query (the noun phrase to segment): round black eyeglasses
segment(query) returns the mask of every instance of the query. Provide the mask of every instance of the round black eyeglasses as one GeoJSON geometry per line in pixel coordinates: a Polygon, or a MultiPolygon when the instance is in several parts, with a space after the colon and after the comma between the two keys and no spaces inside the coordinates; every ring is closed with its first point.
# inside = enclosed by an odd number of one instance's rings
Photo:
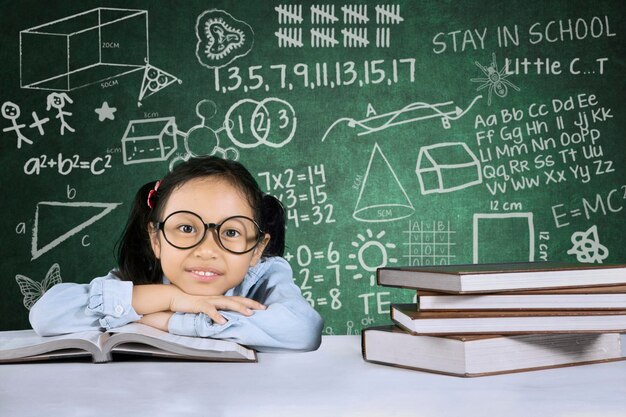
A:
{"type": "Polygon", "coordinates": [[[264,235],[258,224],[254,220],[244,216],[233,216],[225,219],[220,223],[205,223],[198,214],[188,211],[177,211],[167,216],[164,221],[155,223],[157,230],[161,230],[166,241],[172,246],[179,249],[190,249],[200,244],[204,239],[209,229],[214,229],[217,240],[223,249],[235,254],[243,254],[251,251],[260,243],[264,235]]]}

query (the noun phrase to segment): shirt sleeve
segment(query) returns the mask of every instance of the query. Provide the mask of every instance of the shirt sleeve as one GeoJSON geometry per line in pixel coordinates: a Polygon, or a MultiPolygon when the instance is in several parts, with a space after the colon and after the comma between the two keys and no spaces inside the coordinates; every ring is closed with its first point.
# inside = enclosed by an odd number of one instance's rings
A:
{"type": "Polygon", "coordinates": [[[124,325],[138,320],[142,317],[136,313],[132,306],[132,282],[119,280],[111,271],[107,276],[95,278],[88,284],[64,283],[58,284],[46,291],[30,310],[29,320],[32,327],[40,336],[49,336],[91,330],[106,330],[124,325]]]}
{"type": "Polygon", "coordinates": [[[299,288],[294,284],[291,267],[283,258],[269,258],[269,265],[265,267],[263,275],[248,291],[238,294],[258,301],[267,306],[266,310],[255,310],[253,316],[244,316],[238,313],[229,311],[219,311],[228,321],[224,325],[215,324],[206,314],[176,313],[170,318],[168,326],[170,332],[178,335],[208,337],[236,342],[264,352],[285,350],[306,351],[316,350],[320,346],[323,321],[321,317],[302,296],[299,288]]]}

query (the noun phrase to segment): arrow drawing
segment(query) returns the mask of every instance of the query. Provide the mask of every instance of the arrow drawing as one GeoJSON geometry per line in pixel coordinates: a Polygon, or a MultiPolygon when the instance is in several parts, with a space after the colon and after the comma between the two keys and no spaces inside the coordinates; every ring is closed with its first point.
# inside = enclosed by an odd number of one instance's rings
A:
{"type": "Polygon", "coordinates": [[[341,118],[335,121],[326,131],[322,139],[324,141],[332,129],[337,125],[346,122],[350,128],[360,127],[362,131],[356,134],[361,136],[381,131],[390,127],[413,122],[435,118],[440,118],[445,129],[450,128],[450,121],[459,119],[469,111],[483,95],[476,96],[465,110],[456,105],[454,110],[445,111],[445,107],[455,105],[452,101],[440,103],[432,104],[421,102],[412,103],[399,110],[383,114],[373,116],[360,120],[347,117],[341,118]],[[431,111],[423,115],[425,109],[431,111]],[[441,108],[444,108],[443,112],[441,108]]]}

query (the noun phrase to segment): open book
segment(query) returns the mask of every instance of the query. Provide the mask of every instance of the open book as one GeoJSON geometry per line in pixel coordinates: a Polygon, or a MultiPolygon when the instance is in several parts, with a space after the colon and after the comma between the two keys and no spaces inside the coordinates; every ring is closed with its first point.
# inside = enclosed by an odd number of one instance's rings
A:
{"type": "Polygon", "coordinates": [[[191,360],[216,361],[257,362],[256,351],[233,342],[211,339],[173,335],[139,323],[132,323],[106,332],[91,331],[46,337],[39,336],[32,330],[6,331],[0,333],[0,363],[18,362],[91,356],[95,363],[108,362],[112,360],[112,353],[132,354],[191,360]]]}

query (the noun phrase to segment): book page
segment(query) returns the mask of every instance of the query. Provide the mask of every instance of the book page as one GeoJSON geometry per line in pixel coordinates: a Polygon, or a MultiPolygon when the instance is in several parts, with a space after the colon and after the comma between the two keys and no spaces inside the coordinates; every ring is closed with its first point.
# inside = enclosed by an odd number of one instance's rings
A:
{"type": "Polygon", "coordinates": [[[120,343],[136,342],[141,343],[147,343],[159,348],[166,349],[181,354],[206,356],[207,353],[213,352],[218,353],[225,358],[231,356],[232,353],[236,353],[236,355],[251,359],[255,356],[254,351],[233,342],[205,338],[174,335],[139,323],[132,323],[125,326],[110,330],[111,336],[110,341],[106,343],[106,347],[115,346],[120,343]]]}
{"type": "Polygon", "coordinates": [[[98,331],[90,331],[54,336],[47,336],[45,337],[37,335],[34,330],[21,330],[17,331],[10,331],[0,332],[0,352],[4,351],[48,344],[52,342],[68,342],[63,344],[72,348],[71,340],[83,340],[93,344],[99,347],[99,338],[102,333],[98,331]]]}
{"type": "Polygon", "coordinates": [[[98,331],[91,331],[54,336],[43,337],[38,335],[32,330],[24,330],[20,331],[14,331],[0,332],[0,361],[30,360],[41,359],[51,359],[59,357],[76,356],[82,356],[89,355],[93,357],[94,361],[105,361],[106,357],[101,355],[99,340],[102,333],[98,331]]]}

